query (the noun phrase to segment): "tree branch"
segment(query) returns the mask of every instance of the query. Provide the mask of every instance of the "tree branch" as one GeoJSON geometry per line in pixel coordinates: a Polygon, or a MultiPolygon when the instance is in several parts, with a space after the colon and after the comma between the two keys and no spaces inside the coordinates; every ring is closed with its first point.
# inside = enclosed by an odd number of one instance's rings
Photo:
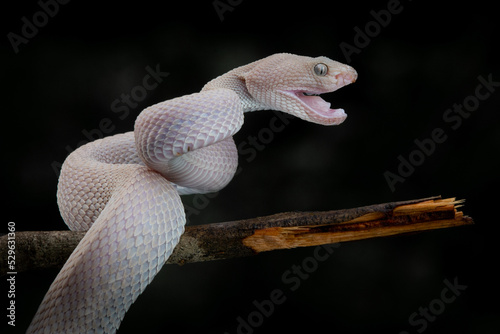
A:
{"type": "MultiPolygon", "coordinates": [[[[473,219],[456,210],[464,201],[453,198],[443,199],[438,196],[422,199],[380,204],[350,209],[319,212],[289,212],[243,220],[187,227],[168,262],[180,264],[248,256],[271,250],[295,248],[372,238],[473,224],[473,219]]],[[[9,272],[7,256],[9,238],[15,237],[15,271],[19,273],[28,270],[62,266],[86,232],[60,231],[28,231],[0,237],[0,249],[3,255],[0,260],[0,277],[9,272]]]]}

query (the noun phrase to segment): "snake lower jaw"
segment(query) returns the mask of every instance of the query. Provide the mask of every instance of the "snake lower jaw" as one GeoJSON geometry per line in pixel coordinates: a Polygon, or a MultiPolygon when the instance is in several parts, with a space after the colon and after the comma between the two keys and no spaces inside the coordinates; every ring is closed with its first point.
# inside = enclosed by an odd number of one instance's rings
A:
{"type": "Polygon", "coordinates": [[[347,115],[344,110],[345,109],[339,108],[337,109],[331,109],[329,110],[329,114],[327,118],[322,118],[320,124],[325,125],[339,125],[344,122],[347,117],[347,115]]]}
{"type": "Polygon", "coordinates": [[[339,108],[337,109],[329,109],[328,111],[321,114],[318,113],[314,115],[310,115],[311,119],[312,122],[323,125],[328,126],[339,125],[344,122],[347,117],[347,115],[344,110],[345,109],[339,108]]]}

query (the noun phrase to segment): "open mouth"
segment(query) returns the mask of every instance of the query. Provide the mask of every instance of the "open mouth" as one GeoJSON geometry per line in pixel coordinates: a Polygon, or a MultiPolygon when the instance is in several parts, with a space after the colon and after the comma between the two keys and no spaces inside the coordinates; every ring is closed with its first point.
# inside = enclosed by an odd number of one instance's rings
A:
{"type": "Polygon", "coordinates": [[[339,124],[343,122],[347,116],[343,108],[334,109],[330,108],[331,104],[318,95],[322,93],[300,90],[294,90],[285,92],[299,101],[307,112],[311,118],[319,120],[322,123],[327,123],[333,125],[339,124]]]}
{"type": "Polygon", "coordinates": [[[356,81],[357,73],[353,70],[350,71],[334,73],[335,77],[335,84],[318,91],[313,91],[308,88],[302,87],[286,91],[286,93],[301,104],[311,121],[326,125],[337,125],[343,122],[348,117],[343,108],[334,109],[330,108],[331,104],[320,97],[320,94],[330,93],[339,89],[356,81]]]}
{"type": "Polygon", "coordinates": [[[331,104],[319,96],[321,94],[311,92],[299,91],[295,91],[294,94],[303,104],[316,113],[322,116],[328,117],[343,110],[344,109],[330,109],[331,104]]]}

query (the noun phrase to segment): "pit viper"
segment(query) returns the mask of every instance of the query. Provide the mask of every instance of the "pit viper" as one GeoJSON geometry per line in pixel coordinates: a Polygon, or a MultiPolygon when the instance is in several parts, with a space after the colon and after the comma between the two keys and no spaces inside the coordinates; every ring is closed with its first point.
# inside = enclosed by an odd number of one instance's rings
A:
{"type": "Polygon", "coordinates": [[[351,67],[325,57],[314,58],[285,53],[278,53],[236,68],[208,82],[200,92],[164,101],[146,108],[137,117],[133,131],[100,139],[79,147],[65,159],[58,182],[57,201],[62,218],[71,230],[87,232],[52,283],[28,329],[27,333],[115,333],[130,306],[153,279],[171,254],[184,230],[186,219],[180,195],[219,191],[230,182],[237,169],[238,153],[232,137],[242,127],[245,112],[260,110],[275,110],[287,113],[307,121],[324,125],[338,125],[348,117],[343,109],[334,109],[318,95],[334,91],[357,80],[357,72],[351,67]]]}

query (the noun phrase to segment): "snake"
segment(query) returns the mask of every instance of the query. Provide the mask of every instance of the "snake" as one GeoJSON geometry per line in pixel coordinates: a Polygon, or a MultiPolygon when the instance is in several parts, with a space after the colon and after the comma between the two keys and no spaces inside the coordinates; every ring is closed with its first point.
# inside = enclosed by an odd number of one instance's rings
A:
{"type": "Polygon", "coordinates": [[[62,166],[57,188],[57,201],[60,213],[70,230],[87,232],[67,260],[46,293],[26,333],[115,333],[129,308],[157,274],[172,253],[184,231],[186,218],[180,195],[199,194],[219,191],[229,183],[237,170],[238,152],[232,136],[239,131],[244,122],[244,113],[259,110],[275,110],[293,115],[308,122],[324,125],[339,125],[348,117],[343,108],[334,109],[319,95],[332,92],[355,81],[358,73],[350,66],[324,57],[309,57],[286,53],[277,53],[234,69],[210,81],[198,92],[157,103],[142,110],[137,117],[132,131],[99,139],[79,147],[66,158],[62,166]]]}

